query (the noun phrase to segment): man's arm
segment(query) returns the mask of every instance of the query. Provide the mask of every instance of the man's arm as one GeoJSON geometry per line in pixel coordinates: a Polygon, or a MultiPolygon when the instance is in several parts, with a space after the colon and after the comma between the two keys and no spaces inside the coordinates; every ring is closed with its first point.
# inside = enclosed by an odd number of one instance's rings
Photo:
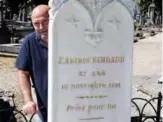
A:
{"type": "Polygon", "coordinates": [[[25,104],[23,107],[23,111],[27,114],[32,114],[36,112],[36,105],[33,101],[31,92],[31,88],[30,75],[28,71],[18,70],[18,75],[19,85],[22,92],[24,98],[25,104]]]}
{"type": "Polygon", "coordinates": [[[30,75],[28,71],[18,70],[18,79],[20,88],[24,97],[24,99],[25,103],[29,101],[32,101],[31,86],[30,79],[30,75]]]}

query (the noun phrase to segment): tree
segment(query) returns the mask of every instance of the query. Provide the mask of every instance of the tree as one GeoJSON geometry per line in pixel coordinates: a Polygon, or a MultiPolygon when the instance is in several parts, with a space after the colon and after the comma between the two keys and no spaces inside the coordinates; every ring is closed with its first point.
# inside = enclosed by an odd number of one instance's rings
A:
{"type": "MultiPolygon", "coordinates": [[[[141,13],[145,13],[148,12],[148,8],[152,2],[154,0],[142,0],[139,2],[136,0],[137,1],[140,8],[141,13]]],[[[154,2],[156,6],[156,11],[160,11],[158,12],[162,13],[162,0],[155,0],[154,2]]]]}
{"type": "Polygon", "coordinates": [[[8,7],[9,7],[12,13],[12,14],[17,13],[18,13],[18,6],[21,1],[22,0],[6,0],[7,4],[8,2],[8,7]]]}
{"type": "Polygon", "coordinates": [[[8,5],[10,8],[13,14],[14,13],[18,14],[19,8],[20,3],[21,4],[28,3],[26,2],[30,1],[35,5],[44,4],[48,4],[48,0],[7,0],[5,1],[9,4],[8,5]]]}
{"type": "MultiPolygon", "coordinates": [[[[48,1],[50,0],[6,0],[8,4],[8,5],[10,8],[13,14],[14,13],[18,13],[19,8],[18,7],[20,3],[23,4],[23,3],[27,3],[27,1],[32,1],[32,3],[36,5],[43,4],[48,4],[48,1]]],[[[144,12],[146,13],[148,10],[149,5],[152,3],[152,0],[136,0],[137,5],[141,8],[140,9],[141,13],[144,12]]],[[[156,6],[156,10],[159,11],[162,15],[162,0],[156,0],[154,1],[156,6]]]]}

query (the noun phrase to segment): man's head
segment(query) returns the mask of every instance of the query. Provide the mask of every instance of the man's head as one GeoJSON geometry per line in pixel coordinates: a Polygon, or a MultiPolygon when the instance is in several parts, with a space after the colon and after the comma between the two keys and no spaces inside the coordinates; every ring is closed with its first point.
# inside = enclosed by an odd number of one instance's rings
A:
{"type": "Polygon", "coordinates": [[[31,18],[33,26],[36,32],[39,33],[42,40],[45,41],[46,44],[48,40],[48,30],[49,16],[48,12],[49,8],[47,5],[40,5],[36,7],[35,7],[32,12],[31,18]]]}

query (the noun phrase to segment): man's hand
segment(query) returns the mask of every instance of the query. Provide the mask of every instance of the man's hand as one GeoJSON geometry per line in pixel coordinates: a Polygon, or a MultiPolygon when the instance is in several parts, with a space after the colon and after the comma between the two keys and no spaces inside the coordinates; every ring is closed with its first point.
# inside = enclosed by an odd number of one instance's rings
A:
{"type": "Polygon", "coordinates": [[[33,101],[30,101],[26,102],[26,103],[23,107],[23,112],[26,114],[32,114],[36,113],[38,109],[37,108],[36,102],[35,104],[33,101]]]}

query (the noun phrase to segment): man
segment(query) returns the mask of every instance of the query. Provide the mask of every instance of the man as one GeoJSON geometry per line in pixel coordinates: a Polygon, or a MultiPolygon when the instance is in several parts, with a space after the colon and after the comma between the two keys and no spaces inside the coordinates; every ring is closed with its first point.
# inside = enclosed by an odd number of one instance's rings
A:
{"type": "Polygon", "coordinates": [[[33,9],[31,17],[32,23],[35,30],[36,31],[32,33],[27,36],[24,40],[20,50],[18,56],[16,64],[16,68],[18,69],[18,75],[20,88],[22,92],[24,99],[25,104],[23,107],[23,111],[27,114],[32,114],[38,111],[39,110],[40,111],[42,116],[43,122],[47,122],[47,72],[48,52],[48,30],[49,16],[48,12],[49,8],[47,5],[39,5],[33,9]],[[38,105],[33,101],[31,91],[31,84],[31,80],[34,88],[35,88],[38,105]]]}

